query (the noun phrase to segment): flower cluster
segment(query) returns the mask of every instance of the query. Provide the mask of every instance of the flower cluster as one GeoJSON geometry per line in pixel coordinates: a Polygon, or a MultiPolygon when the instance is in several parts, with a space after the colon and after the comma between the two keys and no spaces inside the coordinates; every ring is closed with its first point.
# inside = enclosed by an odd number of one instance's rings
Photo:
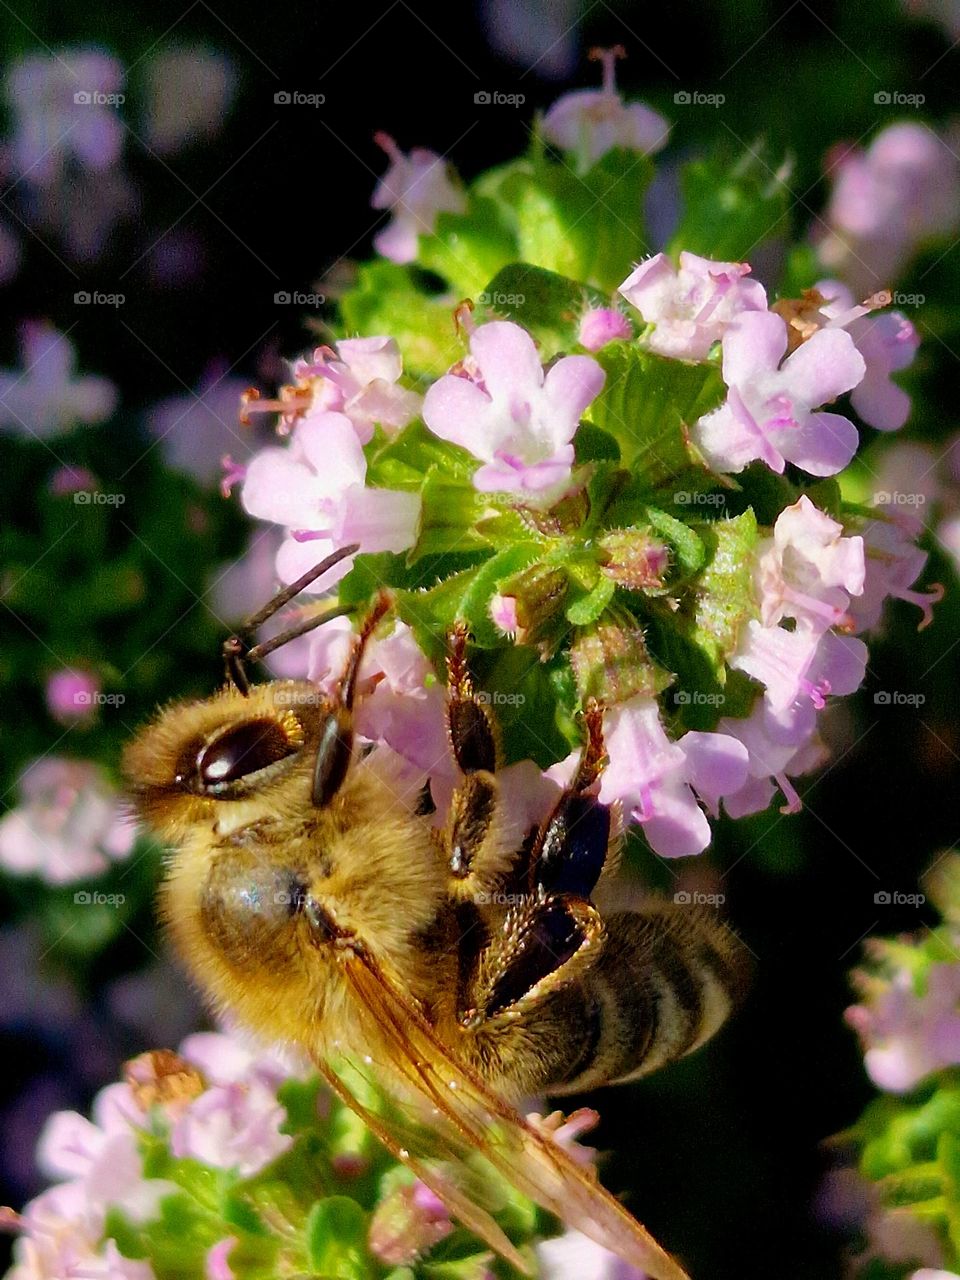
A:
{"type": "MultiPolygon", "coordinates": [[[[681,253],[676,263],[664,253],[640,263],[619,285],[620,307],[588,300],[585,286],[529,268],[506,269],[481,297],[524,298],[524,287],[549,300],[540,310],[517,304],[513,319],[459,309],[460,356],[419,395],[405,386],[398,342],[382,335],[349,340],[294,365],[295,381],[271,401],[250,393],[246,410],[271,410],[288,442],[257,452],[244,469],[241,496],[247,512],[283,527],[276,575],[289,584],[335,547],[356,542],[361,550],[312,585],[361,606],[363,583],[393,588],[400,622],[393,636],[372,649],[385,656],[363,719],[367,735],[433,777],[435,794],[452,766],[442,741],[442,702],[431,662],[445,627],[462,616],[489,654],[520,643],[538,652],[546,681],[565,665],[574,675],[569,714],[593,697],[603,701],[609,762],[599,790],[604,803],[619,803],[663,857],[696,854],[711,842],[707,814],[741,816],[766,808],[779,787],[790,811],[800,806],[792,779],[825,758],[815,723],[828,697],[852,693],[862,681],[868,650],[857,634],[877,625],[884,600],[896,595],[928,608],[937,595],[912,589],[926,557],[911,540],[916,531],[886,512],[845,509],[838,490],[824,483],[851,463],[860,439],[854,416],[889,431],[904,423],[910,403],[891,375],[910,363],[918,342],[911,324],[880,295],[856,306],[844,285],[828,280],[773,305],[747,265],[681,253]],[[760,519],[750,496],[766,470],[781,478],[779,508],[760,519]],[[682,666],[683,648],[693,643],[702,655],[695,674],[682,666]],[[847,413],[823,407],[852,392],[847,413]],[[429,577],[415,569],[429,557],[429,577]]],[[[342,619],[321,629],[294,666],[298,673],[327,678],[349,627],[342,619]]],[[[530,695],[504,687],[503,702],[530,695]]]]}
{"type": "MultiPolygon", "coordinates": [[[[206,1032],[188,1036],[177,1053],[157,1049],[126,1063],[124,1082],[109,1085],[96,1096],[90,1120],[75,1112],[56,1112],[48,1120],[38,1143],[37,1162],[53,1184],[5,1224],[19,1231],[11,1280],[61,1280],[69,1276],[102,1276],[114,1280],[148,1280],[171,1273],[225,1280],[248,1274],[329,1274],[355,1280],[388,1267],[410,1267],[424,1258],[464,1280],[489,1274],[492,1257],[455,1225],[442,1201],[381,1150],[357,1118],[323,1088],[302,1062],[257,1050],[233,1034],[206,1032]]],[[[577,1259],[589,1259],[592,1276],[614,1275],[615,1258],[575,1233],[540,1244],[534,1207],[513,1193],[496,1213],[530,1257],[536,1244],[541,1276],[557,1280],[576,1274],[577,1259]]],[[[594,1153],[576,1142],[596,1121],[596,1113],[581,1111],[564,1120],[560,1114],[529,1117],[582,1162],[590,1163],[594,1153]]]]}

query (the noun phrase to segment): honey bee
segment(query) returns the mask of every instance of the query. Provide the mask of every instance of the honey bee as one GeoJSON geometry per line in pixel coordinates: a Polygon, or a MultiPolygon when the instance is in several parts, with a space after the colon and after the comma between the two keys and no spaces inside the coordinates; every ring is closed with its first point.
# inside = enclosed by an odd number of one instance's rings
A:
{"type": "MultiPolygon", "coordinates": [[[[224,645],[229,682],[211,698],[169,706],[128,745],[123,768],[139,814],[172,851],[161,894],[162,916],[184,962],[216,1011],[229,1013],[261,1035],[306,1049],[330,1085],[390,1150],[445,1200],[453,1214],[522,1272],[526,1262],[493,1219],[415,1137],[400,1136],[362,1101],[337,1062],[359,1062],[406,1111],[418,1099],[443,1151],[477,1150],[521,1192],[658,1280],[684,1280],[685,1272],[587,1171],[511,1105],[521,1098],[571,1092],[642,1075],[696,1049],[720,1026],[734,1002],[743,965],[736,937],[707,915],[663,901],[603,918],[592,900],[597,883],[616,855],[610,811],[594,795],[604,758],[600,707],[585,709],[585,742],[574,777],[538,830],[523,831],[499,799],[497,737],[489,707],[476,695],[466,663],[467,630],[457,625],[449,638],[446,715],[459,779],[442,832],[402,788],[383,751],[356,749],[352,727],[361,657],[391,602],[382,594],[362,622],[336,693],[326,698],[308,681],[277,680],[251,686],[247,666],[307,627],[302,626],[252,648],[238,635],[224,645]]],[[[352,548],[347,547],[283,591],[249,622],[251,632],[352,548]]]]}

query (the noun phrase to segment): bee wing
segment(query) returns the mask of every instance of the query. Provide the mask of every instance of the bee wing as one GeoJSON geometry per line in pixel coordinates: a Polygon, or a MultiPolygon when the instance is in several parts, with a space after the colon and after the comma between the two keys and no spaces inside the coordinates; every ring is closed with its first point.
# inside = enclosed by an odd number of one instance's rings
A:
{"type": "MultiPolygon", "coordinates": [[[[427,1021],[367,952],[356,952],[344,960],[344,970],[362,1021],[373,1064],[382,1068],[377,1080],[389,1088],[399,1079],[423,1101],[450,1144],[451,1128],[461,1150],[479,1151],[496,1170],[529,1199],[656,1280],[689,1280],[684,1270],[608,1192],[557,1143],[534,1128],[515,1109],[489,1089],[472,1070],[452,1058],[427,1021]]],[[[528,1268],[491,1217],[434,1170],[383,1131],[383,1124],[373,1117],[372,1132],[446,1202],[454,1215],[521,1271],[528,1268]]],[[[338,1094],[369,1123],[370,1117],[328,1065],[322,1069],[338,1094]]]]}

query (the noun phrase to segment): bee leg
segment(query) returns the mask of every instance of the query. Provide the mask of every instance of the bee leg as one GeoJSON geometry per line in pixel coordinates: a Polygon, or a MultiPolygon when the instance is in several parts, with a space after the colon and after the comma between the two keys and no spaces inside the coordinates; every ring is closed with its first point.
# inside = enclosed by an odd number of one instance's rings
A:
{"type": "Polygon", "coordinates": [[[488,708],[475,693],[465,657],[468,634],[465,624],[457,623],[450,636],[451,651],[447,661],[448,679],[447,721],[450,739],[455,759],[464,776],[453,794],[444,842],[448,858],[452,893],[459,901],[480,900],[494,889],[510,871],[517,858],[517,849],[523,834],[515,830],[500,802],[500,789],[495,775],[498,759],[494,724],[488,708]]]}
{"type": "Polygon", "coordinates": [[[362,625],[332,703],[320,723],[320,737],[315,761],[312,794],[313,804],[321,808],[329,803],[342,785],[352,760],[353,744],[353,711],[358,673],[366,647],[378,624],[393,604],[388,593],[381,592],[362,625]]]}
{"type": "Polygon", "coordinates": [[[563,791],[550,815],[542,825],[531,848],[528,875],[529,888],[539,894],[566,893],[588,900],[607,864],[611,849],[611,808],[600,803],[593,791],[605,759],[602,729],[602,709],[592,702],[585,711],[586,740],[576,772],[569,786],[563,791]]]}

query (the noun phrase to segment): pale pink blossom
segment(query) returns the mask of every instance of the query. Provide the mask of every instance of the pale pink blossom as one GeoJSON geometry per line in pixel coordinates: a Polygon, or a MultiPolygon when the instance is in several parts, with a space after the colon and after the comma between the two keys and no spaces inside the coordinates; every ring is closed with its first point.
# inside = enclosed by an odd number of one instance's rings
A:
{"type": "Polygon", "coordinates": [[[173,1124],[170,1140],[171,1149],[177,1157],[190,1157],[215,1168],[236,1170],[242,1178],[252,1176],[283,1154],[292,1145],[292,1137],[279,1131],[286,1118],[285,1108],[277,1101],[275,1090],[259,1079],[253,1078],[243,1082],[209,1087],[187,1106],[173,1124]]]}
{"type": "MultiPolygon", "coordinates": [[[[277,555],[277,573],[282,582],[293,582],[335,550],[357,542],[361,552],[403,551],[415,542],[420,509],[419,494],[365,487],[366,460],[352,422],[342,413],[324,411],[298,423],[286,447],[268,447],[257,453],[248,465],[242,487],[242,502],[249,514],[285,527],[288,533],[277,555]]],[[[325,592],[350,570],[352,557],[338,564],[307,588],[314,593],[325,592]]]]}
{"type": "Polygon", "coordinates": [[[745,628],[737,650],[730,660],[730,666],[745,672],[765,685],[764,698],[774,712],[784,712],[799,699],[809,699],[817,709],[822,709],[828,695],[844,695],[854,692],[862,682],[867,658],[867,648],[860,639],[830,631],[822,633],[808,627],[798,627],[794,632],[779,626],[766,627],[752,619],[745,628]]]}
{"type": "Polygon", "coordinates": [[[73,49],[52,53],[31,53],[13,62],[5,77],[5,97],[13,115],[13,160],[16,173],[30,186],[48,186],[59,181],[69,160],[100,173],[114,167],[121,156],[124,128],[118,116],[116,96],[123,84],[124,72],[118,60],[96,49],[73,49]]]}
{"type": "Polygon", "coordinates": [[[362,443],[367,444],[373,436],[375,423],[394,434],[419,414],[423,397],[401,385],[402,359],[396,340],[388,337],[374,336],[341,340],[335,344],[335,351],[328,347],[317,348],[311,357],[298,360],[292,368],[298,386],[309,387],[313,393],[311,411],[333,410],[345,414],[352,422],[362,443]]]}
{"type": "Polygon", "coordinates": [[[607,710],[603,721],[609,764],[601,777],[599,797],[603,804],[620,803],[632,820],[642,825],[648,842],[655,852],[666,857],[688,856],[703,851],[711,840],[710,824],[696,800],[696,792],[714,799],[742,788],[747,776],[747,751],[740,742],[721,733],[689,732],[674,743],[666,735],[655,698],[638,695],[607,710]]]}
{"type": "Polygon", "coordinates": [[[210,366],[196,391],[163,399],[151,409],[147,416],[147,429],[158,443],[169,466],[192,476],[202,484],[211,485],[219,481],[224,453],[230,453],[242,461],[249,456],[255,443],[252,433],[240,429],[239,404],[247,383],[229,375],[220,362],[210,366]]]}
{"type": "Polygon", "coordinates": [[[843,526],[818,509],[805,494],[798,501],[782,511],[775,524],[772,538],[766,540],[758,550],[758,583],[761,594],[761,620],[764,627],[776,626],[785,616],[818,632],[835,625],[843,619],[851,597],[863,594],[865,574],[863,538],[844,536],[843,526]]]}
{"type": "Polygon", "coordinates": [[[374,238],[374,247],[381,255],[401,264],[413,261],[417,254],[419,236],[432,234],[435,229],[437,217],[441,212],[462,213],[466,207],[466,199],[462,189],[451,180],[448,166],[442,157],[429,149],[415,148],[408,154],[403,153],[389,135],[379,132],[374,138],[392,161],[375,189],[371,202],[373,209],[390,209],[393,215],[390,222],[374,238]]]}
{"type": "Polygon", "coordinates": [[[642,102],[625,103],[615,85],[615,61],[623,52],[618,48],[596,51],[603,64],[603,83],[600,89],[575,91],[563,95],[553,103],[544,116],[541,126],[543,136],[557,147],[577,153],[580,170],[585,170],[615,147],[651,155],[662,149],[668,139],[670,124],[657,112],[642,102]]]}
{"type": "Polygon", "coordinates": [[[889,511],[885,508],[875,519],[866,521],[862,529],[865,551],[865,581],[862,596],[850,602],[849,613],[857,632],[873,630],[880,621],[885,601],[890,598],[897,598],[917,606],[922,612],[919,629],[926,627],[933,619],[932,607],[943,597],[943,588],[938,583],[926,592],[916,590],[913,585],[925,566],[928,554],[915,543],[922,527],[920,519],[901,511],[889,511]]]}
{"type": "Polygon", "coordinates": [[[599,350],[614,340],[627,339],[632,337],[632,327],[627,317],[614,308],[597,307],[586,310],[581,318],[578,333],[578,343],[589,351],[599,350]]]}
{"type": "Polygon", "coordinates": [[[824,220],[828,227],[817,243],[819,258],[858,292],[865,294],[887,286],[900,275],[912,256],[929,239],[952,232],[960,215],[960,185],[957,161],[950,148],[925,124],[901,121],[879,132],[866,150],[853,146],[838,148],[828,157],[833,189],[824,220]]]}
{"type": "Polygon", "coordinates": [[[620,286],[619,291],[637,310],[645,322],[654,326],[652,333],[644,337],[645,346],[664,356],[694,360],[705,360],[714,343],[722,339],[730,324],[742,313],[748,311],[767,311],[766,291],[758,281],[746,278],[751,270],[748,264],[715,261],[684,251],[679,255],[679,268],[662,252],[642,262],[620,286]]]}
{"type": "Polygon", "coordinates": [[[896,970],[889,981],[863,974],[855,976],[866,1001],[847,1009],[846,1020],[857,1031],[865,1050],[864,1060],[867,1071],[877,1087],[895,1093],[908,1092],[930,1074],[960,1062],[960,966],[950,963],[932,964],[925,975],[925,991],[917,992],[915,976],[904,968],[896,970]]]}
{"type": "Polygon", "coordinates": [[[9,872],[39,875],[52,884],[62,884],[105,871],[112,861],[128,856],[135,841],[135,825],[95,764],[47,755],[30,764],[20,777],[20,803],[0,819],[0,862],[9,872]]]}
{"type": "Polygon", "coordinates": [[[75,351],[67,336],[45,322],[28,322],[21,327],[20,343],[22,370],[0,370],[0,427],[16,433],[43,439],[59,434],[78,424],[100,423],[112,414],[117,400],[116,388],[107,379],[89,375],[77,375],[75,351]]]}
{"type": "Polygon", "coordinates": [[[480,492],[512,492],[543,503],[559,496],[569,481],[574,457],[573,438],[583,412],[602,389],[605,375],[599,364],[589,356],[564,356],[544,372],[532,337],[518,325],[507,321],[495,321],[476,327],[470,338],[470,374],[450,373],[440,378],[427,391],[423,413],[426,424],[436,435],[468,450],[484,464],[474,474],[473,483],[480,492]]]}
{"type": "Polygon", "coordinates": [[[568,1230],[562,1235],[539,1243],[536,1247],[537,1258],[541,1280],[649,1280],[644,1273],[622,1261],[618,1256],[576,1230],[568,1230]]]}
{"type": "Polygon", "coordinates": [[[718,723],[717,730],[742,742],[748,753],[748,776],[742,788],[723,797],[723,807],[731,817],[737,818],[766,810],[779,787],[785,801],[783,812],[794,813],[801,807],[800,798],[790,779],[816,769],[829,755],[816,736],[816,712],[811,700],[797,701],[784,711],[775,713],[764,698],[756,701],[750,716],[742,718],[725,717],[718,723]]]}
{"type": "Polygon", "coordinates": [[[709,463],[719,471],[738,472],[757,458],[780,474],[788,461],[816,476],[832,475],[844,468],[855,453],[858,442],[857,429],[845,416],[815,409],[855,387],[864,377],[865,363],[848,333],[838,329],[819,330],[787,358],[787,326],[775,312],[743,312],[723,337],[723,378],[729,390],[726,403],[699,420],[694,435],[709,463]]]}
{"type": "MultiPolygon", "coordinates": [[[[900,311],[879,311],[869,302],[855,306],[852,292],[840,281],[826,280],[816,284],[816,290],[825,300],[818,310],[827,327],[842,327],[850,334],[864,359],[866,370],[862,381],[851,393],[852,406],[867,424],[884,431],[898,430],[906,423],[910,410],[910,398],[904,390],[892,381],[891,375],[912,365],[920,340],[916,327],[900,311]]],[[[889,300],[889,294],[877,296],[881,300],[889,300]]]]}
{"type": "Polygon", "coordinates": [[[96,712],[96,695],[102,690],[98,676],[89,671],[64,668],[53,673],[47,680],[45,691],[45,699],[48,711],[53,718],[64,724],[69,724],[89,719],[96,712]]]}
{"type": "Polygon", "coordinates": [[[495,626],[505,635],[513,637],[517,633],[519,626],[516,597],[497,593],[491,598],[488,610],[491,619],[495,626]]]}

